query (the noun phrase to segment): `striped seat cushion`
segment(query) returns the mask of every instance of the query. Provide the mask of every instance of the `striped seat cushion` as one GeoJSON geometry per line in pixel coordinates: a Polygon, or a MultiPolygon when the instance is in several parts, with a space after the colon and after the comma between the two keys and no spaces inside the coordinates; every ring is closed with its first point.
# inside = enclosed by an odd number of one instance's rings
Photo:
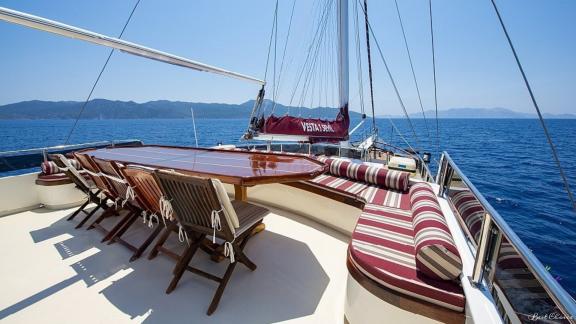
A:
{"type": "Polygon", "coordinates": [[[454,280],[458,278],[462,271],[462,262],[445,219],[432,188],[426,183],[418,183],[411,187],[410,191],[411,211],[412,209],[416,255],[416,264],[420,271],[432,278],[446,280],[454,280]]]}
{"type": "Polygon", "coordinates": [[[410,204],[409,193],[404,193],[396,190],[392,190],[381,188],[373,185],[369,185],[360,195],[360,196],[366,203],[371,204],[382,205],[388,207],[398,208],[404,210],[410,210],[410,204]]]}
{"type": "Polygon", "coordinates": [[[462,220],[463,220],[473,239],[478,243],[479,241],[482,223],[485,212],[483,207],[475,197],[467,188],[463,190],[450,190],[449,196],[454,206],[462,220]]]}
{"type": "Polygon", "coordinates": [[[364,183],[354,181],[346,178],[338,177],[327,174],[323,174],[309,181],[313,183],[328,187],[336,190],[348,193],[355,195],[359,195],[362,191],[368,187],[368,185],[364,183]]]}
{"type": "Polygon", "coordinates": [[[465,299],[461,286],[453,282],[436,280],[422,275],[416,264],[416,251],[414,245],[414,234],[411,211],[377,205],[367,204],[360,217],[352,237],[349,249],[350,261],[365,275],[381,285],[397,292],[457,311],[464,311],[465,299]]]}
{"type": "Polygon", "coordinates": [[[400,171],[395,171],[373,166],[369,166],[365,164],[353,162],[341,159],[336,159],[324,158],[322,159],[329,167],[329,173],[336,176],[345,177],[384,187],[388,189],[398,190],[404,192],[408,191],[409,181],[409,173],[400,171]]]}

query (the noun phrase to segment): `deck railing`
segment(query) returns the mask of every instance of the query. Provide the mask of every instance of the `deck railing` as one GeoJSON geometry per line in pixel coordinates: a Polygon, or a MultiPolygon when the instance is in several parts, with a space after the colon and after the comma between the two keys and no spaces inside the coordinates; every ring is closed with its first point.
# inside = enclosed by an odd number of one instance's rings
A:
{"type": "Polygon", "coordinates": [[[504,219],[492,206],[457,166],[448,153],[444,152],[441,159],[436,180],[440,187],[439,194],[447,199],[455,213],[475,255],[475,262],[471,281],[475,286],[487,288],[495,300],[505,323],[555,322],[576,323],[576,302],[564,288],[558,283],[544,266],[510,227],[504,219]]]}
{"type": "Polygon", "coordinates": [[[109,146],[122,145],[122,146],[139,144],[143,143],[139,140],[128,139],[130,140],[106,141],[92,142],[88,143],[65,145],[19,150],[0,152],[0,177],[2,173],[34,168],[38,168],[42,161],[46,160],[48,154],[56,154],[54,153],[64,154],[86,148],[100,148],[109,146]]]}

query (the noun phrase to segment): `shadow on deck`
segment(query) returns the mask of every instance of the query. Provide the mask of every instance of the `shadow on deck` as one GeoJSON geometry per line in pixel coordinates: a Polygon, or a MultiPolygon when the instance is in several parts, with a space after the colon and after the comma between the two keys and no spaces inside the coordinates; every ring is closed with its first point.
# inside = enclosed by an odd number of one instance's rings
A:
{"type": "MultiPolygon", "coordinates": [[[[118,244],[108,245],[100,243],[102,234],[96,230],[74,229],[77,220],[67,223],[65,215],[47,227],[30,231],[34,245],[60,237],[66,239],[53,243],[63,261],[72,258],[80,258],[71,265],[75,275],[36,293],[0,311],[0,320],[27,309],[36,303],[52,296],[82,280],[86,286],[81,294],[70,301],[70,307],[83,302],[83,293],[89,294],[92,286],[101,283],[103,289],[96,291],[109,301],[109,305],[131,318],[153,323],[200,322],[267,323],[289,320],[314,314],[330,282],[330,278],[306,242],[269,230],[260,233],[248,243],[245,251],[259,267],[253,273],[241,264],[234,273],[216,312],[210,318],[205,313],[217,286],[214,282],[190,273],[186,273],[173,293],[167,296],[164,292],[171,278],[175,262],[162,254],[150,261],[144,256],[132,263],[128,262],[131,252],[118,244]]],[[[218,263],[213,263],[205,253],[200,253],[192,260],[192,265],[212,273],[223,274],[229,260],[218,263]]],[[[126,236],[127,240],[140,239],[149,229],[138,221],[137,226],[126,236]]],[[[264,222],[296,222],[293,218],[270,214],[264,222]]],[[[183,247],[173,234],[169,244],[176,249],[183,247]]],[[[33,257],[27,261],[31,266],[43,267],[35,263],[33,257]]],[[[113,310],[109,309],[94,309],[95,314],[113,310]]],[[[33,212],[40,214],[50,211],[40,209],[33,212]]]]}

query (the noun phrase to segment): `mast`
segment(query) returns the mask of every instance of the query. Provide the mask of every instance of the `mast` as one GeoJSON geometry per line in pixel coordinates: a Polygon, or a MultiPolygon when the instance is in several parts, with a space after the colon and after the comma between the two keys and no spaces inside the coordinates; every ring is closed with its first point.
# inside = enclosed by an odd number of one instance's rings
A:
{"type": "Polygon", "coordinates": [[[346,114],[348,113],[349,95],[349,69],[348,46],[348,0],[337,0],[338,2],[337,8],[338,20],[338,62],[339,84],[339,108],[346,110],[346,114]]]}

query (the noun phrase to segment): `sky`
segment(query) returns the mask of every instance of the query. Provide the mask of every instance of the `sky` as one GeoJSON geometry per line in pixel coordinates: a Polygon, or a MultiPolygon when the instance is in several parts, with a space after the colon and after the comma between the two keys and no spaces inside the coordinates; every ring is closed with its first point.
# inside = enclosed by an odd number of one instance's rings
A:
{"type": "MultiPolygon", "coordinates": [[[[161,1],[141,0],[125,33],[123,39],[212,65],[260,78],[264,77],[275,4],[274,0],[165,0],[161,1]]],[[[503,107],[522,112],[534,112],[527,92],[489,0],[464,1],[433,0],[439,109],[466,107],[503,107]]],[[[0,105],[28,100],[85,100],[108,54],[109,49],[0,21],[0,105]]],[[[499,0],[497,2],[543,113],[576,113],[576,0],[499,0]]],[[[160,99],[200,102],[239,103],[256,98],[258,85],[213,74],[194,71],[115,52],[92,97],[143,102],[160,99]]],[[[330,0],[296,0],[293,21],[276,98],[279,102],[314,106],[335,103],[335,86],[333,82],[335,65],[329,41],[335,41],[336,29],[328,24],[323,50],[319,53],[318,68],[305,96],[298,90],[292,95],[323,6],[330,0]]],[[[69,0],[37,1],[3,0],[0,6],[29,13],[115,37],[119,34],[136,0],[73,1],[69,0]]],[[[370,20],[376,37],[409,113],[421,111],[395,7],[394,0],[368,1],[370,20]]],[[[433,109],[433,92],[428,0],[398,1],[425,110],[433,109]]],[[[372,49],[376,114],[399,115],[402,111],[373,41],[372,49]]],[[[352,110],[360,111],[356,36],[353,0],[349,3],[350,19],[350,101],[352,110]]],[[[294,0],[279,0],[276,67],[278,72],[294,0]]],[[[368,98],[364,28],[359,29],[363,69],[364,97],[368,98]]],[[[273,64],[269,63],[267,97],[272,100],[272,79],[273,64]]]]}

